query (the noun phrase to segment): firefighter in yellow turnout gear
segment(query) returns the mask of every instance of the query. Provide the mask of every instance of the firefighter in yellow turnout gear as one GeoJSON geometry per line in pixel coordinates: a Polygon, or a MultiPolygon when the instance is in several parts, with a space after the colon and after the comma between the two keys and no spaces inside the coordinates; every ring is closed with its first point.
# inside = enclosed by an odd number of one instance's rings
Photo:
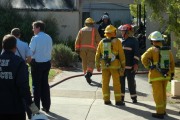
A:
{"type": "Polygon", "coordinates": [[[156,106],[156,113],[152,113],[152,117],[163,119],[165,114],[166,114],[166,88],[168,81],[172,80],[172,79],[174,75],[174,69],[175,65],[172,53],[167,47],[163,46],[162,43],[164,40],[164,39],[161,33],[157,31],[154,31],[156,32],[152,32],[149,36],[148,39],[150,39],[153,45],[153,46],[148,49],[142,56],[141,61],[142,59],[142,63],[149,71],[148,77],[149,81],[152,85],[153,95],[156,106]]]}
{"type": "Polygon", "coordinates": [[[97,70],[100,71],[101,71],[102,68],[102,90],[103,94],[104,104],[111,104],[110,97],[110,93],[109,84],[111,76],[112,74],[114,93],[115,97],[116,105],[125,105],[121,100],[121,87],[119,77],[120,79],[120,73],[123,73],[125,68],[125,57],[121,42],[117,37],[116,39],[116,29],[114,26],[110,25],[108,25],[105,30],[105,34],[106,38],[102,39],[98,46],[96,53],[95,60],[97,70]]]}
{"type": "Polygon", "coordinates": [[[82,65],[84,74],[86,79],[89,84],[91,83],[91,78],[95,64],[95,55],[98,43],[100,42],[101,38],[97,30],[94,26],[94,20],[91,18],[87,18],[85,21],[85,27],[81,28],[77,36],[75,43],[75,50],[80,56],[82,60],[82,65]]]}

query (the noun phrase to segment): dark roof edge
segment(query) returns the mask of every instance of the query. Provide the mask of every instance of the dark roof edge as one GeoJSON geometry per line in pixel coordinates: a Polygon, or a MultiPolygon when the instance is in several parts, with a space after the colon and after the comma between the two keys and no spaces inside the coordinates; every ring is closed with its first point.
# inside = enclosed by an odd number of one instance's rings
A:
{"type": "Polygon", "coordinates": [[[28,11],[42,11],[46,12],[51,11],[56,11],[63,12],[61,11],[71,12],[79,11],[76,9],[40,9],[26,8],[13,8],[14,10],[21,11],[19,10],[28,11]]]}

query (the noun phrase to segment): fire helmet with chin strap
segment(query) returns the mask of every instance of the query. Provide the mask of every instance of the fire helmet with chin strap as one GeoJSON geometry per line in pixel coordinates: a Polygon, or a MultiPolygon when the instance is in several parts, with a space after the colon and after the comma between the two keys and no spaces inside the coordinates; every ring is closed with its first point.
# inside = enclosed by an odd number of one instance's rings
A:
{"type": "Polygon", "coordinates": [[[149,40],[154,41],[164,41],[163,35],[158,31],[155,31],[151,33],[148,37],[149,40]]]}
{"type": "Polygon", "coordinates": [[[112,33],[116,32],[116,28],[112,25],[108,25],[105,29],[105,31],[103,32],[108,33],[112,33]]]}
{"type": "Polygon", "coordinates": [[[125,31],[132,31],[132,26],[129,24],[124,24],[126,25],[122,25],[118,27],[118,30],[125,31]]]}
{"type": "Polygon", "coordinates": [[[96,22],[91,18],[90,17],[86,19],[85,22],[86,23],[87,23],[90,24],[88,23],[92,24],[96,22]]]}

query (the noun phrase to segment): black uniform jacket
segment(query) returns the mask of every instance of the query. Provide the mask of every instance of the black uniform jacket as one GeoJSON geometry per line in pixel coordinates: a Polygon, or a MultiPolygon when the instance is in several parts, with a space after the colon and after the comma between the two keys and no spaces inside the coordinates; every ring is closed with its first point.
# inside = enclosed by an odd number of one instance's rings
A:
{"type": "Polygon", "coordinates": [[[23,100],[25,100],[26,104],[29,106],[32,102],[29,85],[28,74],[28,70],[24,60],[21,58],[15,55],[13,52],[9,51],[4,51],[0,56],[0,114],[14,114],[21,113],[25,112],[23,100]]]}
{"type": "Polygon", "coordinates": [[[132,69],[132,67],[134,64],[138,64],[139,58],[139,51],[138,51],[139,49],[139,45],[137,39],[133,37],[128,37],[127,39],[122,41],[122,43],[125,55],[126,61],[126,69],[132,69]]]}

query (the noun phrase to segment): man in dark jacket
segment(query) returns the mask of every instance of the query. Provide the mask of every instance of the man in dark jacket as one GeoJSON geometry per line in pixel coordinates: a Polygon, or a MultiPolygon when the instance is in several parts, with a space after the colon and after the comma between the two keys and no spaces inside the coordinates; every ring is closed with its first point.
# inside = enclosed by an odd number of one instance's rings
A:
{"type": "Polygon", "coordinates": [[[99,35],[100,33],[101,38],[105,38],[104,34],[106,34],[104,32],[106,27],[109,25],[110,25],[110,20],[108,15],[103,15],[102,17],[102,21],[99,26],[98,29],[99,35]]]}
{"type": "Polygon", "coordinates": [[[16,38],[12,35],[5,35],[2,42],[2,47],[4,51],[0,56],[0,97],[1,95],[0,104],[0,120],[26,120],[25,112],[25,108],[23,100],[25,100],[27,106],[29,106],[29,107],[32,112],[32,114],[35,114],[39,112],[39,110],[36,106],[32,101],[31,96],[29,85],[27,70],[27,67],[24,60],[21,58],[15,55],[16,49],[16,38]]]}

